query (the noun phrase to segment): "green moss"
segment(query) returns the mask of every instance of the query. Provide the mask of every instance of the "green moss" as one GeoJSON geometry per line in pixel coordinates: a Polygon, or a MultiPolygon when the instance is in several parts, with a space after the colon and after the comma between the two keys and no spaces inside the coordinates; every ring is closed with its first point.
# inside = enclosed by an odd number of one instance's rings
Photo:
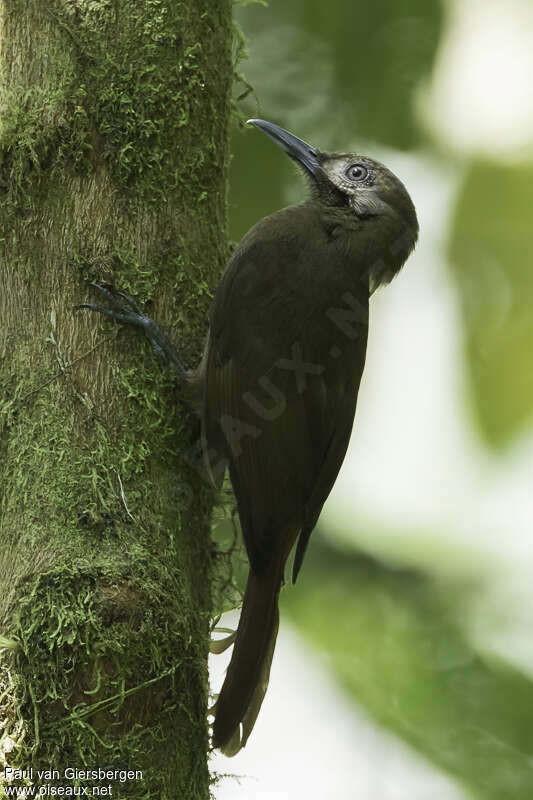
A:
{"type": "MultiPolygon", "coordinates": [[[[184,617],[179,612],[170,591],[181,589],[180,596],[186,600],[186,595],[170,574],[166,587],[146,574],[142,583],[130,579],[126,563],[111,576],[109,565],[96,571],[81,562],[42,574],[30,582],[15,615],[16,628],[22,645],[11,660],[19,711],[24,719],[33,721],[25,730],[25,741],[18,758],[10,764],[46,768],[51,764],[74,764],[85,765],[122,764],[125,756],[143,771],[143,781],[137,784],[115,788],[117,797],[173,796],[174,787],[184,784],[176,767],[171,777],[162,766],[159,743],[170,723],[174,734],[191,737],[190,723],[183,727],[182,708],[194,684],[205,654],[184,631],[184,617]],[[132,636],[135,636],[134,658],[124,658],[131,650],[132,636]]],[[[186,746],[199,746],[198,737],[206,739],[199,710],[195,705],[187,705],[188,713],[194,717],[197,739],[186,746]]]]}
{"type": "Polygon", "coordinates": [[[45,174],[67,160],[75,166],[81,166],[84,153],[90,150],[80,113],[73,104],[83,93],[79,90],[69,98],[64,89],[56,90],[21,86],[14,89],[2,89],[0,96],[2,111],[0,118],[0,169],[1,183],[8,191],[8,197],[12,200],[17,199],[19,206],[31,210],[31,201],[27,193],[29,187],[40,183],[45,174]]]}
{"type": "Polygon", "coordinates": [[[143,782],[115,788],[115,797],[204,798],[208,795],[206,702],[211,556],[209,518],[214,496],[186,463],[195,428],[179,402],[177,389],[140,335],[91,319],[96,342],[83,340],[88,325],[70,312],[73,304],[86,299],[82,279],[106,280],[153,307],[166,332],[179,341],[186,362],[193,364],[202,349],[207,306],[226,256],[225,186],[227,153],[228,89],[231,77],[229,4],[211,0],[199,15],[196,3],[147,0],[134,4],[108,1],[6,0],[4,59],[19,59],[29,34],[37,45],[25,72],[5,72],[0,92],[3,114],[0,124],[0,279],[17,310],[0,332],[0,421],[0,634],[20,644],[0,654],[1,742],[10,766],[126,765],[145,771],[143,782]]]}
{"type": "MultiPolygon", "coordinates": [[[[222,168],[219,158],[220,108],[218,100],[209,95],[220,64],[220,44],[228,33],[227,22],[219,27],[215,22],[224,20],[224,9],[199,15],[193,3],[146,0],[134,7],[108,2],[44,3],[39,24],[61,32],[63,59],[59,86],[2,88],[1,100],[3,111],[0,133],[0,161],[3,182],[17,205],[23,203],[25,190],[65,167],[86,174],[105,163],[114,180],[131,195],[160,206],[173,195],[185,193],[188,202],[201,203],[211,186],[210,170],[222,168]],[[211,110],[210,137],[197,135],[198,110],[207,105],[211,110]],[[205,16],[216,18],[209,36],[205,36],[205,16]]],[[[11,2],[12,15],[18,4],[11,2]]]]}
{"type": "MultiPolygon", "coordinates": [[[[174,480],[186,435],[182,424],[171,425],[178,412],[164,408],[156,383],[143,394],[136,386],[148,382],[143,365],[119,373],[126,400],[119,436],[110,431],[96,415],[87,415],[84,428],[75,430],[80,401],[67,381],[56,381],[38,393],[32,404],[9,415],[10,437],[6,454],[9,471],[4,473],[2,573],[5,581],[13,581],[11,592],[4,592],[0,628],[21,644],[8,655],[12,684],[5,687],[14,703],[8,714],[8,734],[16,730],[23,741],[10,766],[88,765],[119,764],[126,754],[145,775],[141,783],[116,787],[115,797],[173,797],[176,785],[187,791],[177,762],[171,776],[161,763],[160,742],[169,725],[182,742],[181,757],[195,762],[206,749],[205,710],[198,698],[205,696],[208,589],[191,585],[199,572],[186,559],[202,561],[204,571],[211,560],[206,537],[201,537],[190,555],[184,557],[183,531],[175,524],[182,518],[197,530],[209,504],[209,494],[196,485],[194,495],[197,511],[191,515],[188,496],[174,480]],[[24,517],[24,529],[17,523],[20,502],[33,511],[24,517]],[[72,436],[80,437],[78,457],[72,460],[72,436]],[[156,467],[151,455],[159,447],[156,467]]],[[[204,765],[199,761],[193,779],[199,783],[204,765]]]]}

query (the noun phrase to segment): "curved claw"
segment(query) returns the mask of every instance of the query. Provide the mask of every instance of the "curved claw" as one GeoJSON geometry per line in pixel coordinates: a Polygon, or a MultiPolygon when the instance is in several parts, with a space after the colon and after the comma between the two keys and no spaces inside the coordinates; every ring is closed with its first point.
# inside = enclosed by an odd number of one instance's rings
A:
{"type": "Polygon", "coordinates": [[[100,313],[118,322],[122,322],[127,324],[138,325],[140,324],[137,318],[139,315],[129,312],[119,311],[95,304],[85,303],[75,305],[74,310],[84,309],[88,309],[95,312],[100,313]]]}
{"type": "Polygon", "coordinates": [[[125,293],[110,286],[106,285],[89,282],[87,285],[95,289],[99,292],[119,311],[137,314],[135,315],[143,316],[138,305],[134,299],[125,293]]]}
{"type": "Polygon", "coordinates": [[[141,314],[139,307],[134,299],[130,296],[118,290],[115,290],[116,295],[124,300],[131,308],[136,314],[141,314]]]}
{"type": "Polygon", "coordinates": [[[150,342],[155,353],[164,363],[171,363],[181,378],[186,380],[188,376],[187,369],[180,359],[175,350],[153,320],[141,313],[135,301],[128,295],[112,288],[95,283],[87,284],[95,289],[107,299],[110,305],[109,307],[98,304],[84,303],[76,305],[74,310],[87,309],[104,315],[118,322],[141,328],[150,342]]]}

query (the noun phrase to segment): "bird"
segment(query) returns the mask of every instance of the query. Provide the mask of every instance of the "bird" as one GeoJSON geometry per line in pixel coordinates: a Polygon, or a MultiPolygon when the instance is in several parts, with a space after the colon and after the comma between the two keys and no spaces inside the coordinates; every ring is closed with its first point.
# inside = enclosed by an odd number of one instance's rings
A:
{"type": "Polygon", "coordinates": [[[367,156],[349,152],[322,152],[273,122],[253,118],[248,122],[276,143],[296,163],[308,182],[307,199],[262,218],[248,231],[232,253],[212,302],[206,345],[199,366],[189,370],[153,320],[143,315],[128,295],[95,285],[111,303],[111,307],[86,303],[79,305],[144,329],[156,352],[173,364],[200,419],[203,471],[217,488],[228,469],[250,567],[237,630],[230,640],[234,650],[214,710],[212,745],[231,757],[246,745],[266,694],[279,623],[278,597],[285,580],[286,561],[295,549],[291,581],[296,582],[311,534],[338,475],[348,447],[366,355],[370,296],[398,273],[416,245],[419,229],[415,207],[405,186],[386,166],[367,156]]]}

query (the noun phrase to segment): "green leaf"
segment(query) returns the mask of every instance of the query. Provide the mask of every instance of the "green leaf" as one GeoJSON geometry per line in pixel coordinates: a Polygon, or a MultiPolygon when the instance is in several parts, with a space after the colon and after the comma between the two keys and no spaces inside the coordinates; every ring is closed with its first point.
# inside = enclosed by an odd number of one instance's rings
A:
{"type": "Polygon", "coordinates": [[[327,659],[329,667],[350,695],[381,723],[472,790],[474,797],[486,800],[530,800],[533,781],[533,681],[512,667],[483,657],[468,640],[458,621],[465,614],[461,602],[470,587],[436,585],[429,577],[407,570],[393,569],[363,555],[336,551],[315,537],[297,586],[282,592],[283,612],[327,659]]]}
{"type": "Polygon", "coordinates": [[[470,165],[455,210],[449,255],[461,298],[466,360],[474,406],[482,432],[493,446],[503,446],[514,436],[530,426],[533,419],[533,271],[531,263],[533,250],[533,227],[531,219],[533,204],[533,165],[503,165],[499,163],[480,162],[470,165]]]}
{"type": "Polygon", "coordinates": [[[294,132],[301,136],[314,135],[317,148],[344,147],[349,140],[377,141],[391,147],[411,148],[423,139],[423,133],[416,118],[413,100],[421,83],[430,76],[442,28],[443,9],[441,0],[375,0],[365,3],[342,0],[291,0],[291,3],[273,3],[267,12],[258,13],[253,7],[238,10],[237,17],[248,40],[249,60],[242,68],[264,107],[264,113],[256,114],[253,100],[249,109],[251,116],[263,116],[289,128],[297,117],[301,125],[294,132]]]}

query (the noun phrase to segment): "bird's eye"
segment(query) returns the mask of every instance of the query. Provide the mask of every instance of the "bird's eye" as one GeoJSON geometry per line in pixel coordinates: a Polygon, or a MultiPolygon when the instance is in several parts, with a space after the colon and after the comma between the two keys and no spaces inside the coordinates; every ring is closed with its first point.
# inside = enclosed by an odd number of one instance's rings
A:
{"type": "Polygon", "coordinates": [[[356,182],[360,182],[365,180],[368,176],[368,169],[364,166],[360,164],[352,164],[346,171],[346,177],[350,180],[356,182]]]}

